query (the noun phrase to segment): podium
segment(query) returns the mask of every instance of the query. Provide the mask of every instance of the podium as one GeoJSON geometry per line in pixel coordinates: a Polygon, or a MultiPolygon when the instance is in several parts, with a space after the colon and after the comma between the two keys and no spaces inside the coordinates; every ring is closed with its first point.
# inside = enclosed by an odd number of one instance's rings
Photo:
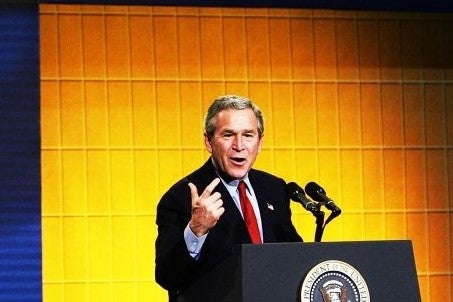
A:
{"type": "Polygon", "coordinates": [[[311,302],[343,301],[339,297],[343,297],[344,301],[377,302],[386,301],[421,301],[411,240],[406,240],[388,241],[338,242],[316,243],[272,243],[257,245],[246,244],[237,246],[231,256],[202,278],[181,293],[177,300],[179,302],[311,302]],[[324,296],[329,294],[337,296],[337,300],[324,296]],[[331,277],[338,280],[327,281],[331,277]]]}

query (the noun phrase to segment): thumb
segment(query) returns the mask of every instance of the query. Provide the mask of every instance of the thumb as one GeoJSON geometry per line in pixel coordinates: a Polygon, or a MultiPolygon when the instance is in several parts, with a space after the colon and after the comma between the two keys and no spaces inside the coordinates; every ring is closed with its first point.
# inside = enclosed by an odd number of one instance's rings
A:
{"type": "Polygon", "coordinates": [[[188,183],[189,188],[190,188],[192,204],[193,204],[194,201],[199,197],[197,187],[192,183],[188,183]]]}

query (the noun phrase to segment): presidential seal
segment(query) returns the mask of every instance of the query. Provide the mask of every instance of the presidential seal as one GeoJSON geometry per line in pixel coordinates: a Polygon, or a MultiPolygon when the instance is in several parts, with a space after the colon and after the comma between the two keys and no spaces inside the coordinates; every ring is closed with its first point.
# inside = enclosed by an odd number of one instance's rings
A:
{"type": "Polygon", "coordinates": [[[300,289],[300,302],[370,302],[370,297],[368,288],[364,279],[356,269],[347,263],[336,260],[328,260],[314,266],[307,274],[302,281],[300,289]]]}

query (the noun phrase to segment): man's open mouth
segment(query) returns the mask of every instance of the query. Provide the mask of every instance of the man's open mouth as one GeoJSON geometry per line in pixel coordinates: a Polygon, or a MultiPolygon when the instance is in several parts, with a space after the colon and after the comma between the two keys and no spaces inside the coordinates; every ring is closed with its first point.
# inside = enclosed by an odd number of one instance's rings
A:
{"type": "Polygon", "coordinates": [[[235,157],[231,157],[230,160],[236,163],[242,163],[246,161],[246,160],[245,158],[235,157]]]}

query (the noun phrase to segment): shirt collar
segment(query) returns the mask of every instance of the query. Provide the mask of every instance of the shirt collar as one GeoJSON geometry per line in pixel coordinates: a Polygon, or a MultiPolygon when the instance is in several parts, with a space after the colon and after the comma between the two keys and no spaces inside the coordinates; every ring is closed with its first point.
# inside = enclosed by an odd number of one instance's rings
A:
{"type": "Polygon", "coordinates": [[[215,169],[216,174],[218,175],[222,182],[227,188],[236,190],[239,183],[242,180],[247,184],[247,189],[250,193],[251,184],[248,176],[248,172],[246,175],[243,179],[238,180],[239,179],[231,179],[223,172],[218,169],[215,162],[213,158],[211,157],[212,162],[215,169]]]}

